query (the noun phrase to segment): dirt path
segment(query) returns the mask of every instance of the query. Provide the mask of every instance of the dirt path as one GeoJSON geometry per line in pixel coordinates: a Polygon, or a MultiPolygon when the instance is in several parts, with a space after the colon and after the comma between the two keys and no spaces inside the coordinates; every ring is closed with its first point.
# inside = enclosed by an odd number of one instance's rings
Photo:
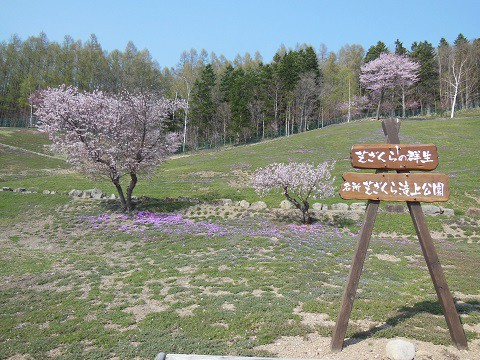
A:
{"type": "MultiPolygon", "coordinates": [[[[389,339],[347,339],[344,349],[339,353],[332,353],[330,350],[330,344],[331,338],[323,337],[315,333],[302,337],[283,337],[270,344],[258,347],[258,349],[267,350],[282,358],[295,358],[329,360],[388,360],[385,348],[389,339]]],[[[480,344],[475,341],[470,341],[468,350],[459,350],[452,346],[435,345],[431,343],[419,341],[411,339],[404,339],[415,345],[416,353],[415,360],[476,360],[480,359],[480,344]]]]}
{"type": "Polygon", "coordinates": [[[43,153],[37,152],[14,146],[1,143],[0,142],[0,146],[1,146],[14,150],[18,150],[34,154],[36,155],[54,159],[63,160],[64,160],[63,158],[56,156],[48,155],[43,153]]]}

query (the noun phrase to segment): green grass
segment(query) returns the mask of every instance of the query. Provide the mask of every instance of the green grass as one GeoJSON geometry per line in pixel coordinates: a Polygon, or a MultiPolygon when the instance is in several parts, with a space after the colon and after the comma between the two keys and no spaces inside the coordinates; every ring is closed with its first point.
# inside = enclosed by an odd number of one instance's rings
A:
{"type": "MultiPolygon", "coordinates": [[[[332,328],[328,326],[303,324],[295,309],[311,313],[323,313],[335,320],[357,237],[334,227],[324,226],[311,229],[259,219],[216,220],[214,225],[226,229],[226,235],[211,236],[202,231],[190,232],[195,223],[165,224],[160,227],[135,224],[132,218],[122,219],[97,202],[70,202],[65,205],[45,204],[41,212],[50,215],[48,220],[30,217],[36,211],[26,209],[24,221],[1,228],[8,237],[3,238],[0,254],[0,317],[0,358],[7,358],[16,354],[28,354],[35,358],[47,358],[50,352],[59,352],[63,358],[111,358],[115,352],[120,359],[134,358],[149,359],[159,352],[246,355],[258,356],[271,355],[256,349],[258,345],[271,343],[281,336],[302,336],[315,331],[330,337],[332,328]]],[[[373,238],[365,264],[347,335],[360,338],[402,336],[448,345],[451,341],[417,242],[404,238],[373,238]],[[389,255],[399,260],[391,263],[377,258],[378,254],[389,255]],[[355,322],[368,321],[373,325],[364,327],[355,322]],[[432,327],[443,331],[431,331],[432,327]]],[[[480,261],[480,250],[464,242],[443,240],[435,242],[450,285],[463,301],[458,307],[463,322],[472,325],[480,323],[480,304],[468,296],[476,296],[480,287],[480,276],[468,265],[480,261]]],[[[467,331],[468,339],[473,340],[478,335],[467,331]]]]}
{"type": "MultiPolygon", "coordinates": [[[[0,186],[23,187],[41,192],[45,189],[59,191],[56,195],[0,192],[0,359],[28,353],[32,358],[87,359],[121,358],[151,359],[159,352],[254,356],[273,356],[256,346],[270,343],[282,336],[304,336],[312,332],[331,337],[332,328],[321,324],[305,325],[297,311],[326,314],[335,321],[361,223],[343,220],[306,229],[286,221],[241,216],[230,221],[215,215],[210,221],[195,219],[176,223],[169,220],[158,225],[135,223],[133,217],[119,217],[118,204],[110,201],[74,201],[60,192],[98,187],[110,194],[115,191],[109,182],[93,182],[74,172],[62,160],[1,148],[0,186]]],[[[148,195],[137,210],[170,213],[184,211],[190,204],[186,202],[170,202],[167,197],[187,196],[208,200],[222,198],[260,200],[253,190],[243,186],[250,172],[275,161],[321,161],[335,158],[336,187],[340,185],[342,172],[351,170],[348,151],[353,144],[384,142],[380,122],[362,121],[252,145],[176,158],[164,163],[151,180],[140,179],[135,195],[148,195]]],[[[377,220],[347,332],[348,337],[367,338],[399,336],[448,345],[451,341],[409,215],[380,213],[377,220]],[[380,238],[378,233],[392,233],[380,238]]],[[[478,219],[465,217],[466,210],[479,198],[477,147],[480,133],[479,115],[451,120],[403,121],[400,135],[404,142],[435,143],[439,149],[440,165],[437,171],[450,175],[452,195],[446,206],[458,211],[454,218],[427,217],[431,231],[441,231],[445,225],[466,235],[434,239],[450,288],[453,292],[464,324],[477,327],[480,322],[480,274],[471,266],[480,262],[478,219]]],[[[29,130],[0,129],[0,142],[18,146],[28,141],[28,150],[43,152],[48,140],[29,130]]],[[[271,195],[264,200],[271,206],[279,206],[281,195],[271,195]]],[[[466,331],[469,341],[477,341],[478,333],[466,331]]],[[[195,205],[188,212],[203,212],[202,206],[195,205]]],[[[342,201],[338,196],[323,202],[331,204],[342,201]]]]}
{"type": "MultiPolygon", "coordinates": [[[[369,120],[333,126],[285,138],[263,142],[252,145],[232,148],[221,151],[211,151],[171,160],[160,166],[158,173],[151,179],[141,178],[134,193],[154,198],[189,196],[203,199],[230,198],[236,200],[259,201],[258,197],[253,190],[246,186],[249,174],[257,168],[273,162],[303,161],[317,163],[326,160],[336,160],[335,172],[336,180],[335,185],[338,189],[342,182],[341,173],[351,170],[349,151],[352,145],[360,143],[373,143],[384,142],[383,132],[378,121],[369,120]]],[[[480,116],[471,116],[466,118],[403,121],[400,133],[401,142],[410,143],[433,143],[437,145],[441,163],[436,171],[450,175],[451,199],[445,206],[461,211],[478,204],[472,197],[480,196],[477,181],[480,171],[477,155],[477,144],[480,137],[480,116]]],[[[96,186],[109,193],[114,192],[114,187],[107,181],[97,183],[87,180],[75,173],[65,173],[57,169],[64,169],[66,165],[56,160],[38,157],[26,160],[24,154],[17,155],[9,152],[1,156],[7,161],[7,167],[0,170],[0,186],[18,186],[63,191],[75,188],[90,188],[96,186]],[[12,158],[13,154],[20,158],[12,158]]],[[[28,136],[29,147],[38,149],[44,146],[47,141],[43,135],[35,137],[30,129],[27,134],[20,130],[1,130],[9,132],[8,136],[0,136],[0,142],[8,140],[10,144],[22,145],[14,140],[17,135],[22,138],[28,136]]],[[[283,198],[281,194],[267,196],[264,200],[269,206],[277,206],[283,198]]],[[[333,198],[325,200],[326,204],[342,201],[338,195],[333,198]]],[[[30,153],[27,157],[36,156],[30,153]]]]}
{"type": "Polygon", "coordinates": [[[49,155],[53,155],[49,148],[50,142],[46,134],[38,132],[34,129],[14,128],[0,128],[0,143],[29,150],[31,151],[43,153],[49,155]]]}

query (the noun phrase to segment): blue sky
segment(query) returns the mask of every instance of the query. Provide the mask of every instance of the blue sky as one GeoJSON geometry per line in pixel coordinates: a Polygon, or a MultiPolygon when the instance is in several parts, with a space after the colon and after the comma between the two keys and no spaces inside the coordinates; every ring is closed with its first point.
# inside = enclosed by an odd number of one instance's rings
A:
{"type": "Polygon", "coordinates": [[[281,44],[294,48],[297,43],[307,43],[318,49],[321,43],[325,44],[329,51],[337,51],[345,44],[361,44],[366,49],[380,40],[392,48],[395,40],[399,38],[408,49],[413,41],[430,41],[435,47],[443,36],[451,43],[461,32],[469,39],[480,38],[480,1],[408,0],[383,1],[301,0],[230,0],[168,1],[138,0],[134,1],[88,0],[75,1],[63,0],[0,0],[0,41],[8,41],[13,34],[17,34],[24,40],[30,36],[45,32],[50,40],[61,42],[66,34],[86,42],[92,33],[96,34],[104,50],[111,51],[115,49],[124,50],[128,41],[132,40],[138,49],[147,48],[160,66],[175,66],[182,51],[194,48],[226,56],[231,61],[238,54],[260,52],[265,62],[269,62],[281,44]]]}

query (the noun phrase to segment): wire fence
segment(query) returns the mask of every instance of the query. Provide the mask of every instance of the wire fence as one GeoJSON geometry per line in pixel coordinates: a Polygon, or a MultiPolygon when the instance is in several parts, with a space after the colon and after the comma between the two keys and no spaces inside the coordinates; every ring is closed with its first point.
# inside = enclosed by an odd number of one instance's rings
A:
{"type": "MultiPolygon", "coordinates": [[[[263,141],[292,135],[301,133],[308,131],[324,128],[329,126],[349,122],[347,116],[340,116],[340,117],[325,119],[317,119],[308,123],[306,130],[297,124],[288,127],[288,131],[283,124],[278,131],[266,131],[264,135],[258,134],[251,135],[245,141],[239,141],[237,137],[230,136],[225,139],[221,137],[215,141],[209,141],[199,142],[194,146],[186,146],[185,152],[203,150],[208,150],[218,148],[224,146],[236,146],[257,143],[263,141]]],[[[365,113],[350,117],[350,121],[354,121],[368,119],[376,117],[376,113],[365,113]]],[[[405,113],[407,118],[421,115],[421,109],[417,109],[415,110],[409,110],[405,113]]],[[[390,113],[380,114],[380,118],[391,117],[400,117],[402,113],[393,115],[390,111],[390,113]]],[[[436,115],[440,117],[443,113],[441,114],[436,115]]],[[[429,114],[430,117],[435,114],[429,114]]],[[[179,153],[183,152],[181,149],[179,153]]]]}
{"type": "MultiPolygon", "coordinates": [[[[305,128],[294,124],[293,126],[289,126],[287,131],[284,125],[277,131],[267,131],[263,134],[252,134],[245,137],[241,142],[237,137],[231,136],[224,138],[220,136],[213,140],[209,141],[199,142],[194,146],[187,144],[184,149],[181,147],[177,153],[188,152],[202,150],[208,150],[226,146],[234,146],[257,143],[265,140],[278,138],[300,133],[305,132],[305,128]]],[[[21,117],[0,117],[0,127],[14,127],[25,128],[37,126],[37,118],[34,116],[25,116],[21,117]]],[[[342,123],[349,122],[347,116],[340,116],[340,117],[325,119],[318,119],[309,122],[306,131],[314,130],[342,123]]],[[[442,117],[449,116],[450,111],[446,109],[438,109],[435,111],[422,111],[422,109],[414,109],[410,110],[406,110],[405,118],[426,117],[442,117]]],[[[351,117],[350,121],[354,121],[366,119],[375,118],[377,114],[372,112],[359,114],[351,117]]],[[[468,112],[472,112],[476,113],[480,112],[480,107],[462,109],[460,103],[456,110],[457,113],[468,112]]],[[[401,109],[394,114],[391,112],[379,114],[381,118],[396,117],[403,117],[401,109]]]]}

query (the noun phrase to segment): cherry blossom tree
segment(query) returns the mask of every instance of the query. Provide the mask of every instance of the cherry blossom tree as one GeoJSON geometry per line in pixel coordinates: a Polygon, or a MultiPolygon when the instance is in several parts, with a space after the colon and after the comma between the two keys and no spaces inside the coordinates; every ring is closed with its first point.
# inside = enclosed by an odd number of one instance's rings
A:
{"type": "Polygon", "coordinates": [[[116,187],[123,209],[130,212],[133,208],[132,193],[137,183],[139,173],[150,174],[162,162],[180,146],[181,140],[179,134],[168,132],[166,128],[166,120],[171,113],[186,106],[182,101],[159,98],[151,94],[132,95],[126,92],[119,95],[109,95],[101,91],[87,92],[80,92],[74,87],[61,86],[44,90],[31,99],[36,107],[35,115],[40,119],[39,130],[47,133],[52,141],[54,150],[65,155],[70,163],[93,179],[108,178],[116,187]],[[127,175],[130,181],[125,193],[120,180],[127,175]]]}
{"type": "Polygon", "coordinates": [[[374,93],[378,96],[377,114],[376,116],[379,120],[379,114],[382,101],[386,91],[390,89],[394,90],[396,87],[400,87],[402,91],[402,98],[403,116],[405,116],[405,90],[410,86],[417,82],[419,78],[417,73],[420,66],[419,64],[408,59],[407,55],[399,55],[392,53],[382,53],[379,57],[363,65],[361,69],[360,80],[361,85],[374,93]]]}
{"type": "Polygon", "coordinates": [[[256,192],[262,197],[271,191],[281,191],[285,196],[302,214],[302,224],[310,224],[312,220],[309,210],[310,206],[308,202],[310,198],[323,199],[334,195],[333,180],[330,171],[333,169],[334,163],[323,162],[317,166],[307,163],[294,163],[274,163],[259,169],[254,173],[252,184],[256,192]]]}

